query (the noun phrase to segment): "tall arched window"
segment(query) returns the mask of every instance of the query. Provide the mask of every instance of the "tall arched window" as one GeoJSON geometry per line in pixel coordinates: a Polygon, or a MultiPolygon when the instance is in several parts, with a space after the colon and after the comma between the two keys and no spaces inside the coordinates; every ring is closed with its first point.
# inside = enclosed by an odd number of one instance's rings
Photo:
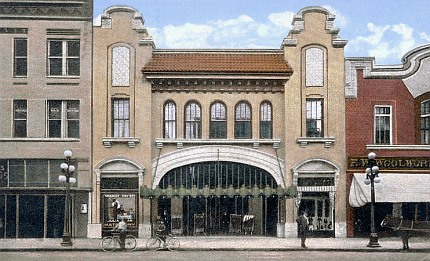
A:
{"type": "Polygon", "coordinates": [[[242,101],[237,104],[235,110],[235,138],[240,139],[250,139],[252,136],[252,126],[251,121],[252,117],[251,112],[251,107],[249,103],[242,101]]]}
{"type": "Polygon", "coordinates": [[[130,86],[130,51],[128,47],[120,46],[112,48],[112,86],[130,86]]]}
{"type": "Polygon", "coordinates": [[[164,138],[167,139],[175,139],[176,137],[176,104],[172,101],[167,101],[164,106],[164,138]]]}
{"type": "Polygon", "coordinates": [[[260,108],[260,138],[263,139],[269,139],[273,138],[273,134],[272,113],[272,107],[270,102],[265,101],[261,103],[260,108]]]}
{"type": "Polygon", "coordinates": [[[200,106],[197,102],[193,101],[187,103],[185,109],[185,138],[188,139],[200,139],[201,137],[201,108],[200,106]]]}
{"type": "Polygon", "coordinates": [[[226,109],[225,105],[221,102],[214,102],[211,106],[211,112],[210,133],[210,137],[211,139],[215,139],[226,138],[227,136],[227,130],[226,113],[226,109]]]}

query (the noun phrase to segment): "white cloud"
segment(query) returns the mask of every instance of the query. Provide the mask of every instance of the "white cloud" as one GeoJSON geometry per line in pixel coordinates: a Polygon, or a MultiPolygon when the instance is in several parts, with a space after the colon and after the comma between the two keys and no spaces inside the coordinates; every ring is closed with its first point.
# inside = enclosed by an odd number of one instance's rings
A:
{"type": "Polygon", "coordinates": [[[415,40],[413,36],[413,32],[414,30],[410,26],[403,24],[400,24],[392,26],[392,31],[400,35],[401,36],[401,40],[398,45],[393,48],[393,51],[397,58],[401,58],[406,53],[412,49],[415,45],[415,40]]]}
{"type": "Polygon", "coordinates": [[[276,13],[269,14],[268,19],[272,24],[276,26],[281,28],[285,28],[287,30],[291,29],[291,25],[294,15],[294,13],[287,11],[286,12],[276,13]]]}
{"type": "Polygon", "coordinates": [[[394,57],[399,60],[409,51],[416,46],[416,41],[413,28],[408,25],[402,23],[393,25],[376,25],[372,23],[368,23],[367,26],[368,34],[364,36],[359,36],[349,42],[347,46],[349,53],[358,54],[355,56],[363,56],[368,55],[376,58],[377,63],[384,63],[385,61],[394,57]]]}
{"type": "Polygon", "coordinates": [[[329,5],[325,5],[321,6],[323,7],[330,11],[330,13],[335,15],[335,21],[334,19],[335,26],[339,28],[343,28],[347,26],[348,22],[347,18],[339,11],[333,7],[329,5]]]}
{"type": "Polygon", "coordinates": [[[202,24],[203,25],[187,23],[180,26],[169,25],[164,27],[163,30],[162,40],[164,40],[164,44],[169,48],[199,48],[204,46],[208,46],[207,40],[208,36],[212,33],[213,29],[211,26],[202,24]]]}
{"type": "Polygon", "coordinates": [[[420,38],[426,41],[430,42],[430,36],[424,32],[423,32],[421,33],[420,34],[420,38]]]}
{"type": "Polygon", "coordinates": [[[267,21],[261,22],[256,21],[251,17],[247,15],[241,15],[232,19],[216,20],[212,20],[202,24],[167,25],[160,31],[154,28],[149,30],[158,46],[162,48],[278,48],[284,38],[288,33],[291,28],[291,22],[295,13],[289,12],[283,12],[279,13],[272,13],[267,16],[267,21]],[[279,43],[279,45],[273,45],[273,43],[279,43]]]}

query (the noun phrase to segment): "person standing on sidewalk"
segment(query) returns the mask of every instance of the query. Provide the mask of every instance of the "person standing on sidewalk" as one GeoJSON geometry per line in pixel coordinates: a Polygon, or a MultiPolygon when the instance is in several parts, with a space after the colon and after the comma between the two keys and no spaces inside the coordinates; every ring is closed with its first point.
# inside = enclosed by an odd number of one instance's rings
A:
{"type": "Polygon", "coordinates": [[[111,230],[114,231],[119,231],[120,233],[120,246],[123,251],[125,248],[125,240],[127,229],[127,225],[126,221],[122,218],[121,218],[119,223],[117,223],[115,227],[111,230]]]}
{"type": "Polygon", "coordinates": [[[301,247],[303,248],[307,248],[305,244],[307,233],[309,226],[309,222],[306,211],[305,213],[304,211],[297,219],[298,227],[298,233],[301,239],[301,247]]]}

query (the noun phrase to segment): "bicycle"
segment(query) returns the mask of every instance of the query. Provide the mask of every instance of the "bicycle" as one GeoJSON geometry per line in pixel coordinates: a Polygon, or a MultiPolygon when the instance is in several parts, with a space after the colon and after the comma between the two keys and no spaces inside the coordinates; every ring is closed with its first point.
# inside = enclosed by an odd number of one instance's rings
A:
{"type": "Polygon", "coordinates": [[[121,247],[121,241],[120,234],[119,232],[115,232],[111,234],[113,235],[111,236],[106,236],[102,238],[101,242],[101,246],[104,251],[114,251],[116,250],[131,251],[135,250],[137,245],[137,241],[135,237],[132,235],[126,235],[124,241],[124,247],[121,247]]]}
{"type": "Polygon", "coordinates": [[[180,243],[179,239],[169,234],[170,235],[166,235],[165,243],[158,234],[150,238],[146,241],[146,249],[149,250],[160,250],[164,249],[169,250],[176,250],[180,248],[180,243]]]}

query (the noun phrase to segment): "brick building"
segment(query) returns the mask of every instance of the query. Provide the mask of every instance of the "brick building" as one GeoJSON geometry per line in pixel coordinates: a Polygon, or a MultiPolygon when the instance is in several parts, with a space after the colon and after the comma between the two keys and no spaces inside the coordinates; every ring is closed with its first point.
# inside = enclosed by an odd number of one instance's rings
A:
{"type": "Polygon", "coordinates": [[[428,188],[430,181],[430,89],[429,81],[430,55],[430,45],[424,45],[416,48],[404,55],[401,65],[391,66],[376,66],[372,58],[346,58],[346,65],[346,144],[348,158],[347,175],[349,195],[349,201],[352,207],[348,207],[348,236],[359,236],[363,233],[368,234],[370,218],[369,210],[370,194],[370,188],[363,183],[365,177],[364,173],[367,163],[367,155],[371,150],[377,154],[377,163],[380,167],[382,182],[377,184],[375,188],[376,204],[376,222],[378,231],[379,225],[383,218],[388,214],[414,220],[429,220],[429,214],[430,194],[428,188]]]}

